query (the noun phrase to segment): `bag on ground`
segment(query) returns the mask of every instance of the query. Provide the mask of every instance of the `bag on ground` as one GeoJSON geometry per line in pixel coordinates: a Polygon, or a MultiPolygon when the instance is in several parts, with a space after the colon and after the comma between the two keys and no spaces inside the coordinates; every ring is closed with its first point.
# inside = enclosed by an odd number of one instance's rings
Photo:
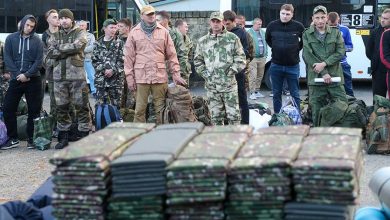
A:
{"type": "Polygon", "coordinates": [[[167,95],[166,104],[165,108],[161,112],[161,121],[163,124],[172,123],[189,122],[193,122],[197,121],[193,108],[193,104],[192,97],[188,89],[182,86],[178,85],[168,87],[167,95]]]}
{"type": "Polygon", "coordinates": [[[1,119],[0,122],[0,146],[6,143],[8,139],[6,126],[4,122],[1,119]]]}
{"type": "Polygon", "coordinates": [[[50,148],[51,140],[52,140],[53,122],[52,123],[53,118],[45,112],[43,112],[40,117],[33,120],[34,124],[34,129],[33,138],[35,146],[40,150],[45,150],[50,148]]]}
{"type": "Polygon", "coordinates": [[[366,128],[366,150],[368,154],[390,154],[390,129],[389,131],[390,125],[390,101],[383,97],[376,95],[374,97],[374,110],[371,114],[366,128]]]}
{"type": "Polygon", "coordinates": [[[284,113],[275,113],[277,114],[273,114],[270,121],[269,122],[269,126],[283,126],[294,125],[294,123],[292,119],[286,114],[284,113]]]}
{"type": "Polygon", "coordinates": [[[122,120],[122,118],[119,111],[116,106],[114,106],[110,104],[97,104],[96,107],[95,112],[95,116],[96,130],[99,130],[104,128],[108,125],[113,122],[120,121],[122,120]]]}
{"type": "Polygon", "coordinates": [[[21,116],[17,116],[17,129],[18,139],[23,141],[28,139],[27,128],[27,120],[28,116],[26,115],[19,115],[21,116]]]}
{"type": "Polygon", "coordinates": [[[211,115],[208,106],[208,102],[204,97],[200,96],[193,96],[192,99],[193,104],[194,112],[198,121],[204,123],[204,125],[208,126],[212,125],[211,120],[211,115]]]}
{"type": "Polygon", "coordinates": [[[292,120],[294,124],[299,125],[297,124],[302,124],[302,118],[300,114],[298,106],[294,99],[290,97],[287,97],[287,99],[281,109],[279,113],[284,113],[289,116],[292,120]]]}

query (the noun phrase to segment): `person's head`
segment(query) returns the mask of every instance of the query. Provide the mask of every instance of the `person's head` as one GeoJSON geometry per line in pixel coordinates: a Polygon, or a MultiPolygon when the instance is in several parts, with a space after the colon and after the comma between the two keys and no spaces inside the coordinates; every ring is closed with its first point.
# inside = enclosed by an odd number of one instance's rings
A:
{"type": "Polygon", "coordinates": [[[253,21],[253,28],[252,26],[253,30],[258,31],[261,29],[262,24],[262,20],[259,18],[255,18],[253,21]]]}
{"type": "Polygon", "coordinates": [[[61,9],[59,13],[59,17],[61,26],[63,29],[68,29],[72,27],[74,22],[74,17],[72,12],[68,9],[61,9]]]}
{"type": "Polygon", "coordinates": [[[381,15],[380,22],[382,27],[390,27],[390,8],[386,8],[388,9],[385,9],[381,15]]]}
{"type": "Polygon", "coordinates": [[[166,11],[159,11],[158,13],[157,11],[156,18],[157,22],[161,25],[165,27],[168,27],[169,26],[170,16],[168,12],[166,11]]]}
{"type": "Polygon", "coordinates": [[[80,22],[77,22],[78,27],[83,30],[87,31],[88,27],[88,25],[86,21],[82,20],[78,21],[80,22]]]}
{"type": "Polygon", "coordinates": [[[327,10],[326,7],[322,6],[323,5],[319,5],[314,8],[313,13],[312,19],[314,24],[317,29],[321,29],[320,30],[325,28],[327,23],[328,18],[327,14],[327,10]]]}
{"type": "Polygon", "coordinates": [[[123,36],[127,36],[130,31],[132,24],[131,20],[127,18],[123,18],[119,20],[117,26],[117,30],[118,28],[119,35],[123,36]]]}
{"type": "Polygon", "coordinates": [[[149,25],[153,24],[156,20],[155,10],[154,7],[153,7],[149,5],[145,5],[147,6],[143,6],[141,10],[141,18],[145,23],[149,25]]]}
{"type": "Polygon", "coordinates": [[[228,10],[224,12],[223,13],[223,23],[225,27],[228,31],[231,31],[235,26],[236,28],[236,21],[235,23],[236,17],[236,13],[234,11],[228,10]]]}
{"type": "Polygon", "coordinates": [[[179,30],[182,35],[187,35],[188,31],[188,26],[187,22],[181,19],[177,19],[179,20],[176,20],[175,25],[175,27],[179,30]]]}
{"type": "Polygon", "coordinates": [[[110,38],[114,37],[117,29],[116,30],[117,22],[117,21],[113,19],[106,19],[103,23],[103,27],[102,29],[106,37],[110,37],[110,38]]]}
{"type": "Polygon", "coordinates": [[[221,33],[223,29],[223,23],[222,23],[224,18],[223,15],[219,12],[212,12],[210,16],[209,22],[211,29],[212,33],[215,34],[221,33]]]}
{"type": "Polygon", "coordinates": [[[245,28],[245,23],[246,19],[245,16],[241,15],[237,15],[235,20],[237,25],[242,26],[240,27],[245,28]]]}
{"type": "Polygon", "coordinates": [[[45,18],[49,25],[49,26],[54,27],[59,27],[60,25],[59,16],[57,10],[53,9],[50,10],[45,13],[45,18]]]}
{"type": "Polygon", "coordinates": [[[328,24],[331,26],[337,26],[339,23],[340,17],[339,19],[339,14],[336,12],[329,12],[328,15],[328,24]]]}
{"type": "Polygon", "coordinates": [[[26,15],[20,22],[19,29],[22,35],[26,35],[24,36],[30,35],[34,33],[37,25],[37,22],[34,16],[30,15],[26,15]]]}
{"type": "Polygon", "coordinates": [[[286,23],[290,21],[291,21],[292,18],[294,14],[294,8],[292,4],[285,4],[281,6],[280,15],[280,19],[282,23],[286,23]]]}

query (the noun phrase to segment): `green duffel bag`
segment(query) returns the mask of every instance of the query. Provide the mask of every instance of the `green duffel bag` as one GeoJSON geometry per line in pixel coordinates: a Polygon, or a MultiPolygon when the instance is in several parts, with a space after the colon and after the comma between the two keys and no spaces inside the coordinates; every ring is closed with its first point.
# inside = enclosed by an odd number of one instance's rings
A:
{"type": "Polygon", "coordinates": [[[293,121],[287,114],[283,113],[275,113],[277,114],[273,114],[271,120],[269,122],[269,126],[283,126],[294,125],[294,123],[293,121]]]}
{"type": "Polygon", "coordinates": [[[17,127],[18,139],[21,140],[26,140],[28,139],[27,130],[27,120],[28,116],[26,115],[19,115],[21,116],[17,116],[17,127]]]}

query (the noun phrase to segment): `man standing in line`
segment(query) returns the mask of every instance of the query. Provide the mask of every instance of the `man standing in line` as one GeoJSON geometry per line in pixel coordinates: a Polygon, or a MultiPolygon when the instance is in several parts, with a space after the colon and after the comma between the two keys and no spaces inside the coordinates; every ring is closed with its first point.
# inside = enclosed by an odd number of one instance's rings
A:
{"type": "MultiPolygon", "coordinates": [[[[390,97],[389,79],[390,61],[390,32],[388,28],[386,28],[386,29],[382,34],[380,41],[380,58],[382,63],[387,69],[386,77],[387,79],[387,87],[388,97],[390,97]]],[[[385,9],[385,11],[390,11],[390,9],[385,9]]]]}
{"type": "MultiPolygon", "coordinates": [[[[4,103],[5,95],[8,89],[9,84],[10,74],[5,72],[4,57],[4,44],[1,40],[0,42],[0,112],[3,112],[4,103]]],[[[0,115],[0,120],[3,120],[3,115],[0,115]]]]}
{"type": "Polygon", "coordinates": [[[344,81],[338,82],[332,82],[332,77],[339,77],[343,78],[342,68],[340,64],[340,61],[345,54],[345,48],[341,32],[336,28],[329,27],[327,24],[327,9],[323,6],[319,5],[314,8],[312,17],[314,25],[312,25],[303,33],[303,42],[304,46],[303,51],[303,56],[305,60],[307,68],[307,81],[309,93],[309,104],[312,109],[312,115],[314,126],[319,126],[319,115],[320,109],[329,103],[328,100],[331,102],[338,101],[347,102],[346,94],[343,85],[344,81]],[[315,78],[322,78],[324,82],[314,82],[315,78]]]}
{"type": "Polygon", "coordinates": [[[189,73],[187,70],[188,55],[186,54],[185,49],[183,37],[181,33],[175,28],[171,28],[170,25],[170,15],[165,11],[160,11],[156,14],[156,18],[157,22],[168,30],[175,47],[176,52],[177,56],[180,66],[181,77],[186,81],[188,86],[189,77],[189,73]]]}
{"type": "Polygon", "coordinates": [[[124,73],[123,66],[123,41],[119,39],[116,35],[116,31],[115,27],[118,23],[112,19],[108,19],[104,21],[103,26],[104,35],[98,39],[95,43],[95,49],[93,53],[92,62],[96,72],[95,84],[97,89],[97,103],[102,104],[106,102],[115,106],[120,109],[122,93],[123,89],[124,73]]]}
{"type": "Polygon", "coordinates": [[[299,87],[299,77],[300,71],[299,64],[300,60],[299,53],[303,46],[302,39],[302,34],[304,30],[303,24],[292,19],[294,12],[294,7],[290,4],[285,4],[281,6],[280,15],[280,19],[270,22],[267,27],[265,40],[266,39],[267,44],[272,48],[272,56],[270,68],[268,70],[271,77],[273,97],[273,104],[274,112],[279,112],[282,105],[282,101],[283,83],[286,78],[287,84],[291,95],[294,99],[299,109],[300,102],[299,87]]]}
{"type": "Polygon", "coordinates": [[[95,81],[95,70],[92,64],[92,57],[94,50],[95,36],[91,33],[88,32],[88,25],[86,21],[82,20],[78,22],[78,27],[83,30],[85,31],[87,39],[87,44],[84,50],[85,59],[84,60],[84,68],[86,72],[86,76],[89,82],[89,88],[92,95],[96,98],[96,89],[94,79],[95,81]]]}
{"type": "MultiPolygon", "coordinates": [[[[231,32],[238,36],[243,47],[244,52],[246,56],[246,60],[250,59],[248,47],[248,43],[247,34],[241,27],[236,24],[235,20],[236,20],[236,13],[230,10],[228,10],[223,13],[224,21],[224,25],[227,31],[231,32]]],[[[237,73],[235,77],[236,77],[238,89],[239,104],[241,112],[241,124],[249,124],[249,110],[247,98],[247,93],[245,85],[246,73],[245,74],[246,69],[244,68],[243,70],[237,73]]]]}
{"type": "MultiPolygon", "coordinates": [[[[338,28],[342,34],[343,40],[344,40],[345,48],[346,52],[351,52],[353,49],[353,45],[350,32],[348,27],[339,24],[340,18],[337,12],[330,12],[328,15],[328,20],[329,26],[338,28]]],[[[347,61],[347,56],[345,55],[340,62],[343,70],[344,82],[344,87],[347,95],[355,97],[354,96],[354,95],[352,83],[352,78],[351,67],[347,61]]]]}
{"type": "Polygon", "coordinates": [[[368,42],[366,46],[366,54],[367,58],[371,60],[371,65],[372,85],[373,95],[378,95],[386,97],[388,80],[386,76],[387,70],[383,64],[380,59],[380,41],[382,34],[386,28],[390,27],[390,10],[385,9],[382,14],[380,18],[380,26],[375,29],[376,30],[371,31],[368,42]]]}
{"type": "Polygon", "coordinates": [[[19,31],[7,36],[5,44],[4,55],[4,60],[6,71],[11,73],[11,78],[4,102],[4,121],[7,128],[7,134],[9,139],[0,149],[10,149],[18,146],[19,142],[17,132],[17,126],[16,111],[21,98],[24,94],[27,102],[28,110],[27,129],[28,141],[27,148],[31,149],[35,148],[33,141],[33,136],[34,128],[33,119],[38,117],[42,106],[41,105],[42,82],[39,70],[42,66],[43,56],[43,45],[41,40],[35,33],[37,25],[37,21],[35,17],[31,15],[26,15],[21,21],[19,31]]]}
{"type": "MultiPolygon", "coordinates": [[[[188,35],[188,26],[187,22],[181,19],[177,19],[179,20],[176,20],[175,25],[176,29],[182,34],[184,43],[185,52],[187,57],[188,57],[187,62],[187,67],[186,72],[189,74],[187,75],[190,76],[192,72],[190,61],[191,62],[193,59],[193,53],[194,48],[193,43],[191,39],[188,35]]],[[[189,88],[189,78],[188,76],[188,78],[187,84],[189,88]]]]}
{"type": "Polygon", "coordinates": [[[124,43],[126,43],[127,38],[132,26],[132,23],[130,19],[126,18],[123,18],[119,20],[117,24],[118,36],[123,42],[124,43]]]}
{"type": "Polygon", "coordinates": [[[196,72],[202,76],[205,80],[205,87],[207,91],[207,97],[209,100],[209,106],[211,113],[212,124],[217,125],[223,125],[226,118],[229,124],[240,124],[241,119],[240,116],[237,81],[235,76],[244,70],[246,59],[244,51],[239,39],[236,35],[225,30],[223,24],[224,16],[219,12],[213,12],[210,17],[209,23],[211,28],[208,34],[199,39],[196,50],[194,61],[196,72]]]}
{"type": "Polygon", "coordinates": [[[124,64],[126,79],[129,88],[132,92],[136,92],[136,105],[134,122],[146,122],[145,113],[148,101],[148,95],[152,93],[154,106],[157,117],[157,124],[161,123],[160,113],[165,105],[166,94],[168,86],[168,76],[166,68],[166,62],[172,75],[173,81],[177,84],[186,85],[185,80],[180,77],[180,68],[173,42],[165,28],[156,22],[155,10],[152,6],[148,5],[141,8],[141,22],[131,30],[125,45],[124,54],[125,57],[124,64]]]}
{"type": "Polygon", "coordinates": [[[264,95],[260,93],[261,84],[264,74],[266,60],[268,48],[265,39],[265,32],[261,28],[262,24],[262,20],[259,18],[255,18],[253,21],[253,26],[248,31],[254,41],[254,45],[255,53],[254,58],[250,64],[250,74],[249,81],[250,85],[249,87],[251,93],[249,99],[255,99],[264,97],[264,95]]]}
{"type": "Polygon", "coordinates": [[[52,36],[49,41],[48,57],[54,60],[53,68],[54,91],[57,107],[57,128],[59,132],[58,137],[58,142],[55,148],[62,149],[68,145],[69,137],[69,132],[72,122],[70,114],[73,109],[70,108],[70,103],[72,103],[77,113],[79,138],[89,135],[91,121],[88,102],[88,89],[86,83],[84,65],[84,50],[87,44],[87,39],[85,31],[75,26],[73,13],[68,9],[62,9],[59,13],[61,27],[59,31],[52,36]]]}

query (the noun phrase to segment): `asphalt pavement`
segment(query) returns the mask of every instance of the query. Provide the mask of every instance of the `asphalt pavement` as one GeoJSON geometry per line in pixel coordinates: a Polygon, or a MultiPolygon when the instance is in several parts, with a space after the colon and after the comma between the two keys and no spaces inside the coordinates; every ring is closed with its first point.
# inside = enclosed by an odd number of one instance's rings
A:
{"type": "MultiPolygon", "coordinates": [[[[44,151],[26,149],[27,142],[21,142],[21,146],[17,148],[0,152],[0,204],[12,200],[26,200],[50,175],[54,167],[49,164],[49,160],[56,151],[52,149],[44,151]]],[[[364,170],[360,183],[360,198],[358,202],[360,207],[367,206],[379,206],[379,203],[368,187],[368,182],[375,171],[382,167],[390,166],[390,156],[374,155],[368,155],[364,152],[364,170]]],[[[371,83],[354,83],[355,96],[365,101],[367,105],[372,105],[371,83]]],[[[267,103],[272,109],[272,98],[269,97],[270,91],[265,88],[262,92],[266,97],[254,101],[250,100],[250,102],[260,102],[267,103]]],[[[199,95],[204,95],[205,93],[202,86],[191,88],[192,93],[199,95]]],[[[44,100],[44,109],[49,110],[49,98],[47,93],[44,100]]],[[[307,89],[302,86],[300,94],[303,99],[307,93],[307,89]]],[[[90,99],[92,103],[93,105],[93,99],[90,99]]]]}

